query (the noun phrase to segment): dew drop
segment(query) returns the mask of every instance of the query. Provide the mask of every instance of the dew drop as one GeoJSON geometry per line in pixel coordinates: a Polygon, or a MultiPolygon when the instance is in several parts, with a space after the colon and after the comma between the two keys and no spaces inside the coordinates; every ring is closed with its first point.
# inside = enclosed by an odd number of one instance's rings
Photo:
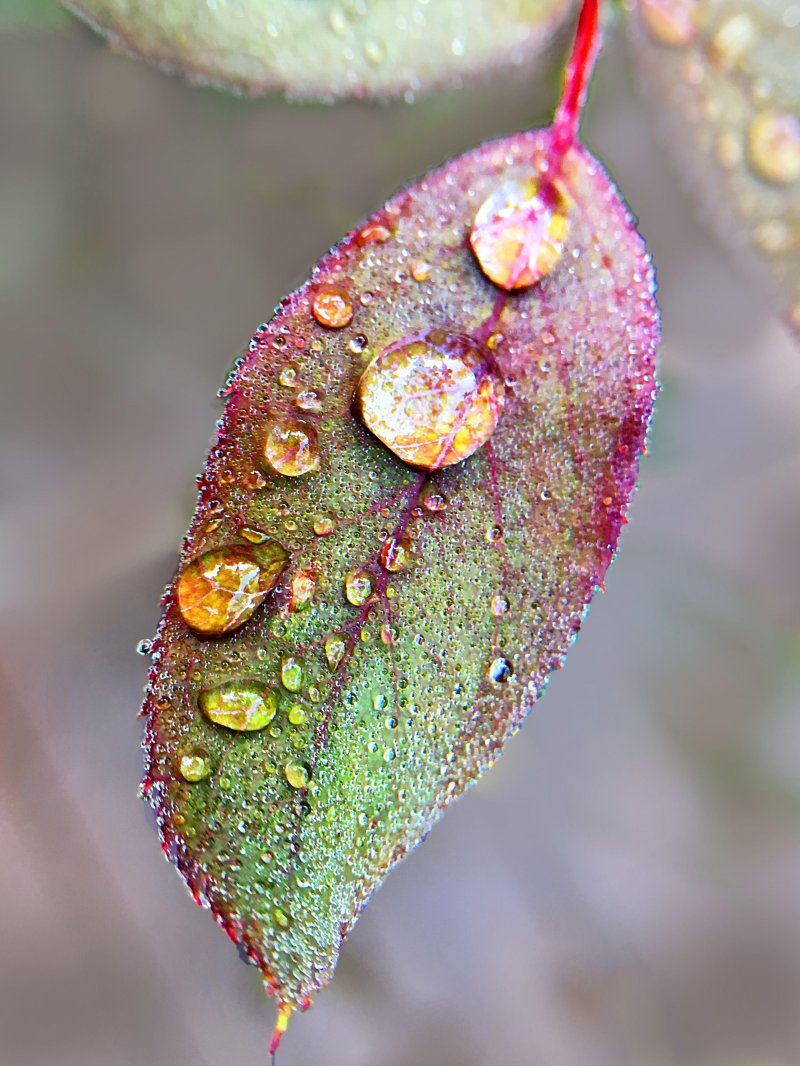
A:
{"type": "Polygon", "coordinates": [[[141,656],[150,656],[153,646],[153,640],[145,638],[139,641],[136,646],[136,653],[141,656]]]}
{"type": "Polygon", "coordinates": [[[297,385],[298,377],[298,369],[296,365],[292,364],[286,364],[281,370],[278,376],[278,380],[281,385],[288,387],[293,388],[297,385]]]}
{"type": "Polygon", "coordinates": [[[279,927],[284,929],[289,926],[289,919],[285,912],[276,906],[273,911],[273,915],[276,923],[279,927]]]}
{"type": "Polygon", "coordinates": [[[293,704],[287,713],[287,718],[292,725],[299,726],[304,724],[306,720],[306,713],[304,708],[299,704],[293,704]]]}
{"type": "Polygon", "coordinates": [[[497,543],[503,538],[504,532],[501,526],[493,526],[486,530],[486,540],[490,543],[497,543]]]}
{"type": "Polygon", "coordinates": [[[509,681],[512,675],[512,670],[510,665],[504,657],[496,657],[489,666],[488,675],[491,680],[496,683],[505,683],[509,681]]]}
{"type": "Polygon", "coordinates": [[[360,354],[364,352],[368,344],[368,338],[362,334],[357,334],[350,340],[349,345],[350,350],[355,354],[360,354]]]}
{"type": "Polygon", "coordinates": [[[292,788],[299,789],[306,787],[310,778],[308,768],[300,762],[291,762],[285,765],[284,772],[287,780],[292,788]]]}
{"type": "Polygon", "coordinates": [[[336,521],[331,515],[323,514],[314,518],[313,525],[314,533],[318,536],[328,536],[335,532],[336,526],[336,521]]]}
{"type": "Polygon", "coordinates": [[[557,186],[533,177],[526,180],[510,180],[502,183],[477,211],[470,235],[470,243],[483,271],[490,280],[503,289],[512,290],[530,287],[552,272],[562,256],[570,227],[568,198],[557,186]]]}
{"type": "Polygon", "coordinates": [[[380,555],[380,560],[383,567],[392,574],[405,570],[409,563],[412,549],[411,541],[406,535],[397,538],[391,537],[384,542],[380,555]]]}
{"type": "Polygon", "coordinates": [[[326,637],[324,646],[326,658],[331,670],[335,670],[341,662],[345,654],[347,645],[343,637],[338,634],[331,634],[326,637]]]}
{"type": "Polygon", "coordinates": [[[281,665],[281,681],[285,688],[290,692],[296,693],[302,688],[303,682],[303,670],[302,661],[298,658],[294,656],[284,656],[281,665]]]}
{"type": "Polygon", "coordinates": [[[295,612],[307,608],[310,604],[316,591],[318,575],[316,571],[309,569],[298,570],[292,577],[289,610],[295,612]]]}
{"type": "Polygon", "coordinates": [[[500,617],[507,613],[509,609],[509,602],[503,595],[496,595],[491,602],[491,608],[492,614],[496,617],[500,617]]]}
{"type": "Polygon", "coordinates": [[[367,427],[403,461],[420,469],[434,470],[462,461],[484,445],[495,429],[503,408],[504,385],[494,371],[487,352],[472,338],[438,329],[434,329],[393,343],[372,360],[360,379],[354,408],[367,427]]]}
{"type": "Polygon", "coordinates": [[[271,421],[264,442],[264,457],[271,468],[278,473],[287,476],[296,477],[318,470],[320,465],[318,444],[316,430],[308,423],[298,418],[282,414],[271,421]]]}
{"type": "Polygon", "coordinates": [[[322,410],[324,392],[318,388],[308,388],[302,390],[298,393],[294,402],[296,407],[302,410],[317,412],[322,410]]]}
{"type": "Polygon", "coordinates": [[[423,493],[421,502],[424,508],[430,512],[437,513],[445,510],[447,506],[447,500],[443,494],[434,489],[429,489],[423,493]]]}
{"type": "Polygon", "coordinates": [[[188,564],[180,574],[176,587],[178,607],[185,622],[193,631],[206,636],[220,636],[231,632],[248,620],[273,588],[289,561],[288,553],[278,541],[268,539],[257,545],[231,545],[207,551],[188,564]]]}
{"type": "Polygon", "coordinates": [[[660,43],[672,47],[685,46],[693,41],[697,33],[696,12],[698,0],[641,0],[640,7],[642,19],[651,36],[660,43]]]}
{"type": "Polygon", "coordinates": [[[747,143],[749,160],[754,169],[761,178],[776,184],[791,182],[800,178],[800,119],[793,115],[773,110],[767,110],[756,115],[749,126],[747,143]]]}
{"type": "Polygon", "coordinates": [[[186,781],[193,782],[199,782],[208,776],[210,772],[210,767],[208,762],[205,757],[197,753],[182,755],[179,765],[180,774],[186,781]]]}
{"type": "Polygon", "coordinates": [[[345,290],[337,286],[327,285],[318,289],[313,297],[312,310],[314,317],[319,324],[329,329],[340,329],[346,326],[353,320],[353,306],[349,296],[345,290]]]}
{"type": "Polygon", "coordinates": [[[385,694],[378,692],[373,695],[372,702],[373,708],[379,711],[385,709],[388,705],[388,700],[385,694]]]}
{"type": "Polygon", "coordinates": [[[262,729],[271,722],[277,712],[279,699],[275,690],[259,681],[251,679],[239,679],[226,682],[216,687],[202,691],[199,698],[199,705],[202,712],[210,721],[236,731],[253,731],[262,729]]]}
{"type": "Polygon", "coordinates": [[[360,607],[367,604],[374,592],[374,577],[367,571],[360,568],[349,573],[345,580],[345,594],[347,599],[352,605],[360,607]]]}
{"type": "Polygon", "coordinates": [[[411,265],[410,271],[412,279],[419,283],[427,281],[430,277],[432,268],[431,265],[423,260],[415,260],[411,265]]]}

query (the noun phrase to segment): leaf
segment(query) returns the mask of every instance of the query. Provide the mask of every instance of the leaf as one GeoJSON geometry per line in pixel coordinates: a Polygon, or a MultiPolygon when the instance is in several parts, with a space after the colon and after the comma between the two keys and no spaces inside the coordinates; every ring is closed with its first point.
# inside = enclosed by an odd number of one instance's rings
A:
{"type": "Polygon", "coordinates": [[[491,69],[528,61],[545,47],[573,8],[573,0],[374,0],[368,2],[320,0],[228,0],[224,4],[196,0],[65,0],[67,7],[109,38],[113,46],[187,75],[192,81],[225,86],[254,95],[278,89],[296,98],[320,98],[410,95],[436,85],[454,84],[491,69]]]}
{"type": "Polygon", "coordinates": [[[780,294],[789,325],[800,334],[800,22],[795,5],[784,0],[721,0],[700,4],[687,0],[640,0],[629,23],[640,70],[684,175],[712,223],[732,249],[780,294]]]}
{"type": "Polygon", "coordinates": [[[0,0],[0,32],[47,29],[63,26],[68,20],[56,0],[0,0]]]}
{"type": "Polygon", "coordinates": [[[580,43],[586,26],[596,32],[596,6],[590,3],[554,127],[497,140],[459,157],[400,193],[332,250],[256,334],[226,388],[227,406],[201,481],[200,498],[176,581],[166,593],[148,694],[144,793],[155,808],[165,850],[193,892],[261,971],[281,1006],[274,1048],[291,1015],[331,979],[342,941],[387,872],[424,838],[445,807],[491,766],[560,665],[617,547],[652,409],[658,321],[650,263],[632,220],[601,166],[574,139],[592,48],[580,43]]]}

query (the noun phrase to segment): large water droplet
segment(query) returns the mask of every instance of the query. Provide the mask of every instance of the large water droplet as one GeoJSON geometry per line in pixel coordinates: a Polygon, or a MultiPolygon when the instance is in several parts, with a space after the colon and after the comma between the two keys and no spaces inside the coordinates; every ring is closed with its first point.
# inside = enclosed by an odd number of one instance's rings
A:
{"type": "Polygon", "coordinates": [[[239,679],[226,682],[219,686],[200,692],[199,705],[202,712],[210,721],[236,731],[253,731],[262,729],[272,721],[278,709],[279,698],[275,690],[263,683],[252,679],[239,679]]]}
{"type": "Polygon", "coordinates": [[[374,591],[374,578],[367,570],[359,569],[350,572],[345,579],[345,594],[348,601],[355,606],[364,606],[370,599],[374,591]]]}
{"type": "Polygon", "coordinates": [[[290,611],[295,612],[306,608],[310,604],[317,586],[317,572],[310,569],[303,569],[296,572],[292,577],[289,607],[290,611]]]}
{"type": "Polygon", "coordinates": [[[178,607],[184,620],[195,632],[208,636],[219,636],[231,632],[248,620],[275,585],[289,560],[288,552],[276,540],[267,540],[259,545],[232,545],[209,550],[188,564],[179,576],[176,587],[178,607]]]}
{"type": "Polygon", "coordinates": [[[478,210],[470,235],[471,245],[482,269],[489,279],[503,289],[512,290],[530,287],[552,271],[562,256],[569,231],[569,203],[564,193],[553,184],[532,177],[526,180],[510,180],[502,183],[478,210]]]}
{"type": "Polygon", "coordinates": [[[278,473],[287,476],[296,477],[319,469],[319,449],[316,431],[313,426],[301,419],[285,414],[272,419],[267,431],[264,444],[264,457],[271,468],[278,473]]]}
{"type": "Polygon", "coordinates": [[[376,356],[365,370],[359,383],[355,406],[366,426],[403,461],[414,467],[433,470],[459,462],[472,454],[486,442],[494,431],[503,408],[504,386],[494,369],[487,351],[472,338],[438,329],[396,342],[376,356]]]}
{"type": "Polygon", "coordinates": [[[319,536],[329,536],[336,530],[336,522],[333,516],[326,514],[322,514],[315,517],[313,524],[314,533],[319,536]]]}
{"type": "Polygon", "coordinates": [[[342,636],[338,634],[331,634],[325,638],[325,655],[331,670],[335,670],[343,659],[346,651],[346,642],[342,636]]]}

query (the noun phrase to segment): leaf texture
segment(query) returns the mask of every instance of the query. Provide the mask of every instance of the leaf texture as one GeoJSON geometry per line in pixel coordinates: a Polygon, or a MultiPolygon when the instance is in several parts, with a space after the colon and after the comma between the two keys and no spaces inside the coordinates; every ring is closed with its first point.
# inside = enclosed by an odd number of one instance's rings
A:
{"type": "Polygon", "coordinates": [[[642,76],[683,174],[707,215],[730,247],[778,293],[790,327],[800,335],[800,17],[796,4],[780,0],[638,0],[630,22],[630,31],[642,76]]]}
{"type": "Polygon", "coordinates": [[[187,75],[193,82],[217,84],[255,95],[278,89],[295,98],[320,98],[410,95],[436,85],[458,85],[465,79],[497,67],[527,61],[541,51],[573,8],[572,0],[390,0],[302,0],[216,0],[138,0],[65,0],[69,8],[110,39],[113,46],[187,75]]]}
{"type": "MultiPolygon", "coordinates": [[[[147,699],[145,792],[156,811],[164,848],[192,891],[261,971],[287,1017],[330,980],[342,941],[386,873],[423,839],[445,808],[490,767],[530,711],[568,650],[617,547],[653,406],[658,322],[651,265],[632,220],[601,166],[577,143],[563,157],[561,187],[570,212],[569,235],[553,271],[531,288],[506,294],[485,277],[469,244],[470,227],[481,204],[505,182],[526,181],[546,164],[554,133],[549,128],[491,142],[451,162],[403,191],[334,248],[256,334],[228,383],[225,413],[201,481],[200,500],[183,549],[181,573],[206,553],[214,565],[205,606],[246,611],[247,621],[220,638],[189,630],[179,608],[176,583],[166,592],[147,699]],[[469,457],[432,471],[409,466],[367,428],[354,401],[366,366],[405,340],[432,337],[443,351],[483,350],[497,387],[486,399],[488,440],[469,457]],[[271,589],[217,568],[218,552],[236,545],[237,559],[258,543],[272,545],[271,589]]],[[[391,443],[403,419],[430,416],[431,393],[423,390],[382,427],[391,443]]]]}

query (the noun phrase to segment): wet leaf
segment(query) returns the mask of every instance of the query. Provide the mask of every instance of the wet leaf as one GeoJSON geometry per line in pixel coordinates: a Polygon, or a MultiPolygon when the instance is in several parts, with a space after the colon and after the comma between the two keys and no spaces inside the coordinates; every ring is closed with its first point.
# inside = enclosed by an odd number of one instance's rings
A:
{"type": "MultiPolygon", "coordinates": [[[[224,419],[203,475],[198,508],[185,544],[180,572],[208,553],[257,542],[283,546],[289,559],[266,598],[224,637],[204,638],[185,624],[174,584],[166,595],[147,704],[145,792],[157,811],[164,847],[193,892],[258,966],[282,1005],[281,1024],[330,980],[341,943],[381,880],[426,834],[446,806],[491,766],[562,662],[614,552],[632,492],[654,397],[654,351],[658,330],[649,260],[629,215],[604,171],[585,149],[548,128],[488,143],[442,167],[401,193],[333,249],[257,333],[229,382],[224,419]],[[561,248],[538,283],[510,292],[488,280],[468,240],[477,212],[502,184],[548,186],[555,160],[570,223],[561,248]],[[377,395],[390,413],[367,428],[377,395]]],[[[522,238],[518,257],[535,259],[535,247],[522,238]]],[[[512,262],[509,289],[520,278],[512,262]]]]}
{"type": "Polygon", "coordinates": [[[790,326],[800,334],[800,9],[788,0],[639,0],[631,20],[631,35],[644,79],[683,174],[712,222],[740,258],[759,273],[780,295],[790,326]]]}
{"type": "Polygon", "coordinates": [[[68,7],[109,38],[114,46],[186,74],[193,81],[223,85],[254,95],[277,89],[297,98],[319,98],[409,95],[436,85],[455,84],[490,69],[525,62],[542,50],[574,6],[572,0],[371,0],[367,3],[356,0],[228,0],[217,3],[188,0],[65,0],[68,7]]]}

